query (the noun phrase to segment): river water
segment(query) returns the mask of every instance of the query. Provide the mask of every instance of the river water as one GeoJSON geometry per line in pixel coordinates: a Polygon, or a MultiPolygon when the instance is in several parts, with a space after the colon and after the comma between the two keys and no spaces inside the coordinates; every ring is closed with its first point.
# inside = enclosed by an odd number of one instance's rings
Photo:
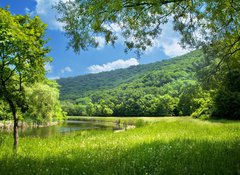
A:
{"type": "Polygon", "coordinates": [[[82,121],[72,120],[68,120],[58,125],[46,127],[38,128],[28,128],[23,130],[19,129],[19,133],[20,137],[32,136],[35,137],[49,137],[62,134],[68,134],[66,133],[82,130],[116,130],[120,129],[119,126],[118,126],[111,122],[107,122],[91,121],[82,121]]]}

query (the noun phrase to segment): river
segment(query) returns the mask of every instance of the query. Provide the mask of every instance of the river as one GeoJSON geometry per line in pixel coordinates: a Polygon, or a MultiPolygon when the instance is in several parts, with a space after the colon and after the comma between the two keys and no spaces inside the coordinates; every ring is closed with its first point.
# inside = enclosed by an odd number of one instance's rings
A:
{"type": "Polygon", "coordinates": [[[24,130],[19,129],[19,133],[20,137],[32,136],[33,137],[49,137],[57,135],[66,134],[70,132],[72,132],[82,130],[115,130],[122,129],[118,127],[120,126],[115,125],[113,122],[109,122],[89,121],[82,121],[72,120],[68,120],[62,123],[54,126],[43,127],[39,128],[32,128],[22,129],[24,130]]]}

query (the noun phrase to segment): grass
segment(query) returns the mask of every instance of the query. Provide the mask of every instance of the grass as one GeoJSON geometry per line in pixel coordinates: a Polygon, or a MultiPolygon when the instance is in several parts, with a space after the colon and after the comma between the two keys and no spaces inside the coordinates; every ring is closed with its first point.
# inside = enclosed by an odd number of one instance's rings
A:
{"type": "MultiPolygon", "coordinates": [[[[122,175],[133,174],[194,174],[240,174],[240,122],[220,122],[204,121],[188,118],[154,118],[150,119],[140,118],[145,122],[144,126],[128,131],[115,133],[110,131],[79,131],[62,136],[58,136],[49,138],[41,138],[25,137],[20,139],[20,145],[17,157],[12,152],[12,139],[10,135],[0,135],[0,174],[55,174],[59,175],[64,174],[83,174],[92,175],[97,174],[101,175],[105,174],[109,175],[118,174],[122,175]]],[[[109,117],[101,119],[109,121],[109,117]]],[[[139,118],[135,118],[131,121],[137,121],[139,118]]]]}

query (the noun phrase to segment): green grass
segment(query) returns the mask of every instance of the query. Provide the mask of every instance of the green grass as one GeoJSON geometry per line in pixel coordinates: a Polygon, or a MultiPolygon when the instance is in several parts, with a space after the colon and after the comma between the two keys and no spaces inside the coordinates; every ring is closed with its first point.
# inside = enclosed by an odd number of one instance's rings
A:
{"type": "MultiPolygon", "coordinates": [[[[20,145],[18,155],[15,157],[11,150],[12,146],[12,139],[10,135],[0,135],[0,175],[9,174],[55,174],[59,175],[64,174],[86,174],[90,175],[97,174],[107,174],[111,175],[116,174],[124,175],[131,174],[182,174],[240,174],[240,122],[230,122],[204,121],[187,118],[156,118],[148,119],[142,118],[140,120],[151,121],[141,127],[128,131],[115,133],[110,131],[79,131],[62,136],[58,136],[49,138],[36,138],[26,137],[20,139],[20,145]]],[[[134,122],[140,118],[133,118],[134,122]]]]}

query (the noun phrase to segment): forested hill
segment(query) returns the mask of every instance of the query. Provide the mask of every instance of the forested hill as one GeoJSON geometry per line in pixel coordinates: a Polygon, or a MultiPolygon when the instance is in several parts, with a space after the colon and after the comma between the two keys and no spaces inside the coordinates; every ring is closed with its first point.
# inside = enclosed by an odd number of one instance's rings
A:
{"type": "Polygon", "coordinates": [[[167,60],[150,64],[131,67],[126,69],[122,69],[109,72],[105,72],[97,74],[92,74],[70,78],[59,79],[58,82],[61,86],[60,92],[63,110],[69,115],[111,116],[156,116],[179,115],[190,115],[206,102],[208,102],[206,96],[199,86],[196,77],[196,68],[203,55],[201,51],[194,51],[185,55],[167,60]]]}
{"type": "Polygon", "coordinates": [[[75,100],[79,98],[84,97],[101,90],[109,90],[118,87],[122,86],[122,89],[130,86],[136,89],[148,86],[149,87],[160,87],[173,81],[184,80],[194,80],[193,73],[193,67],[202,56],[202,51],[194,51],[185,55],[162,61],[149,64],[134,66],[124,69],[120,69],[108,72],[104,72],[96,74],[81,75],[81,76],[66,78],[62,78],[56,81],[60,84],[60,100],[75,100]]]}

